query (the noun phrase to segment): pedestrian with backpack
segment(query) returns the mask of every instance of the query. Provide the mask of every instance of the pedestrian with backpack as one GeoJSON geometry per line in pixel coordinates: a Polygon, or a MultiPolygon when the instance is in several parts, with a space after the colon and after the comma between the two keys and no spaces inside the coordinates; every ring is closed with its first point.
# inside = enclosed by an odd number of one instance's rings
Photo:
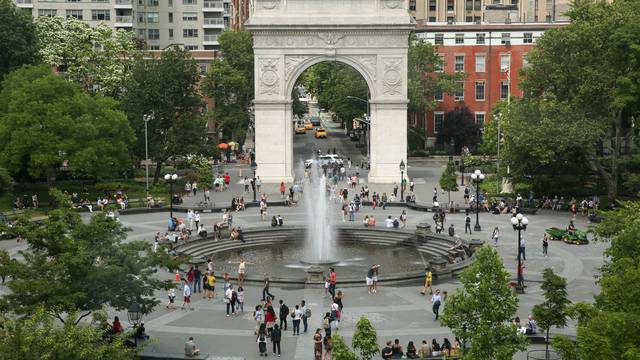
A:
{"type": "Polygon", "coordinates": [[[281,347],[280,345],[281,341],[282,333],[279,326],[276,324],[273,329],[271,335],[271,339],[273,346],[273,355],[276,355],[276,349],[277,351],[277,356],[280,357],[281,355],[281,347]]]}
{"type": "Polygon", "coordinates": [[[304,333],[307,333],[308,327],[308,319],[311,317],[312,313],[310,308],[306,305],[306,301],[302,300],[300,305],[302,314],[303,330],[304,333]]]}
{"type": "Polygon", "coordinates": [[[291,316],[293,325],[293,335],[299,335],[300,331],[300,322],[303,314],[302,313],[299,307],[299,305],[296,305],[294,310],[291,312],[291,316]]]}
{"type": "Polygon", "coordinates": [[[468,212],[467,211],[465,218],[465,234],[467,234],[467,229],[470,235],[471,233],[471,218],[468,212]]]}
{"type": "Polygon", "coordinates": [[[260,356],[267,356],[267,337],[266,328],[267,327],[263,326],[259,329],[256,341],[258,343],[260,356]]]}

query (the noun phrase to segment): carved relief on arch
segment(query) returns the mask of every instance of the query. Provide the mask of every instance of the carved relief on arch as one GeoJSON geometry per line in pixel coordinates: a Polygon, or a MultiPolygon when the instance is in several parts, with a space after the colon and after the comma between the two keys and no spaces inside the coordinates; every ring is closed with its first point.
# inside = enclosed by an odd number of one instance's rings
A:
{"type": "Polygon", "coordinates": [[[262,3],[262,8],[268,10],[272,10],[278,7],[280,2],[280,0],[263,0],[262,3]]]}
{"type": "Polygon", "coordinates": [[[384,94],[391,95],[396,95],[401,94],[402,77],[403,63],[403,59],[400,57],[389,57],[387,58],[383,58],[384,69],[383,78],[383,90],[384,94]]]}
{"type": "Polygon", "coordinates": [[[286,56],[285,59],[285,81],[289,81],[290,80],[292,75],[301,63],[305,61],[311,57],[307,56],[286,56]]]}
{"type": "Polygon", "coordinates": [[[361,65],[363,71],[365,71],[368,76],[374,81],[376,80],[377,70],[377,55],[361,55],[357,56],[353,56],[347,57],[354,62],[361,65]]]}
{"type": "Polygon", "coordinates": [[[280,91],[280,77],[278,73],[278,69],[279,57],[263,57],[259,58],[260,84],[260,93],[267,95],[279,95],[280,91]]]}

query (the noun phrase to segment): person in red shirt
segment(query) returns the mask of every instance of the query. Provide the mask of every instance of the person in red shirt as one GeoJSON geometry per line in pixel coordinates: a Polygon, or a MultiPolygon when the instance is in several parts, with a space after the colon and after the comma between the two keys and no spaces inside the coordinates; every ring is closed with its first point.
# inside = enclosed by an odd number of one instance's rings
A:
{"type": "Polygon", "coordinates": [[[335,298],[335,294],[336,284],[337,275],[334,268],[330,268],[330,277],[329,292],[332,296],[332,300],[333,299],[335,298]]]}
{"type": "Polygon", "coordinates": [[[265,316],[265,321],[268,334],[270,336],[277,319],[277,317],[273,308],[272,305],[267,305],[267,310],[265,316]]]}
{"type": "Polygon", "coordinates": [[[224,178],[225,185],[228,187],[230,184],[230,175],[227,173],[225,173],[224,178]]]}
{"type": "Polygon", "coordinates": [[[119,316],[115,316],[114,319],[112,326],[112,332],[115,334],[117,334],[121,332],[122,330],[122,326],[119,320],[119,316]]]}
{"type": "Polygon", "coordinates": [[[192,266],[187,273],[187,281],[189,284],[190,288],[192,288],[192,290],[194,286],[195,272],[192,266]]]}

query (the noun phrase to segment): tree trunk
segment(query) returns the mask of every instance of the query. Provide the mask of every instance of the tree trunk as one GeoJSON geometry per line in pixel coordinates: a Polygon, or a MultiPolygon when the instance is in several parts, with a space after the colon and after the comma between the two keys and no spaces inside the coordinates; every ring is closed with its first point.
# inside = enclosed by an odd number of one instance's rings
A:
{"type": "Polygon", "coordinates": [[[622,113],[622,111],[618,111],[616,115],[615,120],[614,129],[615,133],[614,137],[615,143],[613,147],[613,151],[611,165],[611,186],[608,190],[608,196],[611,205],[618,194],[618,166],[621,148],[622,113]]]}
{"type": "Polygon", "coordinates": [[[549,360],[549,352],[548,354],[549,348],[549,327],[551,326],[548,326],[546,330],[545,348],[545,359],[548,360],[549,360]]]}
{"type": "Polygon", "coordinates": [[[158,181],[159,180],[163,162],[159,161],[156,162],[156,167],[154,175],[153,184],[153,185],[157,185],[158,181]]]}

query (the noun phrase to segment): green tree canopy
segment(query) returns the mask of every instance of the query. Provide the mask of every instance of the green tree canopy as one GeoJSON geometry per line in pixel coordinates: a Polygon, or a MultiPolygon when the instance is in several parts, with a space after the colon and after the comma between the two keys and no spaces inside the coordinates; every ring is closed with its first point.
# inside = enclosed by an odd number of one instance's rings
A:
{"type": "Polygon", "coordinates": [[[142,54],[133,32],[122,29],[113,29],[104,22],[93,28],[86,22],[71,17],[67,19],[60,17],[40,17],[36,20],[38,38],[41,43],[39,53],[44,63],[53,67],[58,67],[64,77],[81,85],[85,90],[118,98],[123,94],[124,87],[126,80],[131,74],[131,68],[133,64],[142,54]]]}
{"type": "Polygon", "coordinates": [[[455,165],[453,161],[448,161],[445,170],[442,174],[439,181],[440,188],[448,192],[449,196],[449,204],[450,202],[450,191],[458,191],[457,177],[455,165]]]}
{"type": "Polygon", "coordinates": [[[526,340],[518,334],[515,326],[510,323],[517,310],[518,299],[509,287],[510,276],[505,270],[501,259],[493,247],[484,245],[475,252],[476,261],[462,272],[460,278],[463,287],[458,289],[448,297],[442,318],[442,323],[450,328],[455,336],[466,342],[471,340],[471,347],[464,355],[474,359],[491,359],[504,360],[511,359],[516,352],[525,349],[526,340]]]}
{"type": "Polygon", "coordinates": [[[38,62],[38,40],[35,27],[33,20],[30,14],[18,8],[12,0],[0,0],[0,81],[9,72],[25,64],[33,64],[38,62]]]}
{"type": "Polygon", "coordinates": [[[119,310],[127,309],[133,302],[141,304],[144,313],[149,313],[160,301],[153,297],[155,291],[171,286],[170,281],[160,281],[155,273],[157,266],[164,265],[173,268],[177,267],[165,252],[153,252],[149,243],[141,241],[126,242],[126,229],[118,222],[102,213],[95,215],[86,223],[82,221],[79,214],[71,208],[69,196],[52,189],[51,195],[60,207],[48,212],[48,217],[40,223],[31,222],[28,215],[21,217],[12,231],[27,241],[28,249],[19,253],[23,259],[18,261],[4,260],[0,267],[8,270],[12,277],[7,285],[10,290],[0,301],[3,310],[8,310],[20,315],[33,314],[40,308],[64,322],[70,321],[64,316],[78,310],[79,314],[75,322],[106,306],[119,310]]]}
{"type": "Polygon", "coordinates": [[[132,70],[132,75],[127,82],[126,94],[122,104],[137,135],[136,154],[140,159],[145,157],[145,129],[144,116],[152,114],[153,118],[148,123],[148,137],[149,157],[157,163],[154,179],[154,184],[158,181],[162,165],[171,157],[204,153],[207,137],[206,121],[202,113],[203,102],[198,87],[200,80],[199,68],[188,52],[175,45],[162,52],[160,59],[138,59],[132,70]]]}
{"type": "Polygon", "coordinates": [[[47,65],[37,67],[27,66],[10,74],[3,82],[0,97],[0,135],[4,141],[0,145],[0,164],[14,174],[27,174],[34,178],[47,177],[48,181],[54,179],[61,166],[67,165],[73,175],[97,177],[118,176],[129,166],[129,146],[134,140],[134,135],[124,114],[118,110],[118,105],[113,99],[100,96],[92,97],[77,86],[52,73],[47,65]]]}
{"type": "Polygon", "coordinates": [[[214,58],[212,65],[203,82],[203,93],[215,100],[214,118],[218,129],[222,129],[223,137],[243,142],[246,134],[246,130],[250,119],[249,116],[254,96],[254,64],[252,34],[246,31],[226,31],[219,37],[220,49],[223,57],[214,58]]]}
{"type": "Polygon", "coordinates": [[[367,317],[363,316],[357,322],[352,341],[352,345],[355,350],[359,352],[361,360],[369,360],[375,357],[380,351],[377,341],[377,334],[375,329],[367,317]]]}
{"type": "Polygon", "coordinates": [[[476,124],[474,116],[467,107],[456,107],[456,108],[445,113],[442,129],[438,133],[438,141],[447,144],[453,141],[455,151],[459,152],[463,146],[474,147],[480,142],[480,130],[477,124],[476,124]]]}
{"type": "Polygon", "coordinates": [[[551,268],[546,268],[543,272],[543,282],[541,287],[544,292],[545,301],[541,304],[533,306],[533,315],[541,329],[546,329],[546,337],[547,341],[544,343],[548,352],[549,336],[550,328],[554,326],[559,327],[563,327],[567,325],[568,307],[571,303],[568,299],[566,290],[567,282],[563,277],[556,275],[551,268]]]}
{"type": "Polygon", "coordinates": [[[36,359],[59,360],[65,359],[74,360],[121,360],[134,359],[135,352],[124,347],[121,337],[117,337],[111,340],[103,337],[104,331],[97,321],[87,325],[76,325],[75,321],[78,317],[77,312],[71,312],[68,316],[69,321],[62,326],[56,325],[44,308],[37,308],[30,316],[18,319],[12,318],[0,318],[3,328],[0,332],[0,352],[3,360],[15,360],[36,359]]]}

